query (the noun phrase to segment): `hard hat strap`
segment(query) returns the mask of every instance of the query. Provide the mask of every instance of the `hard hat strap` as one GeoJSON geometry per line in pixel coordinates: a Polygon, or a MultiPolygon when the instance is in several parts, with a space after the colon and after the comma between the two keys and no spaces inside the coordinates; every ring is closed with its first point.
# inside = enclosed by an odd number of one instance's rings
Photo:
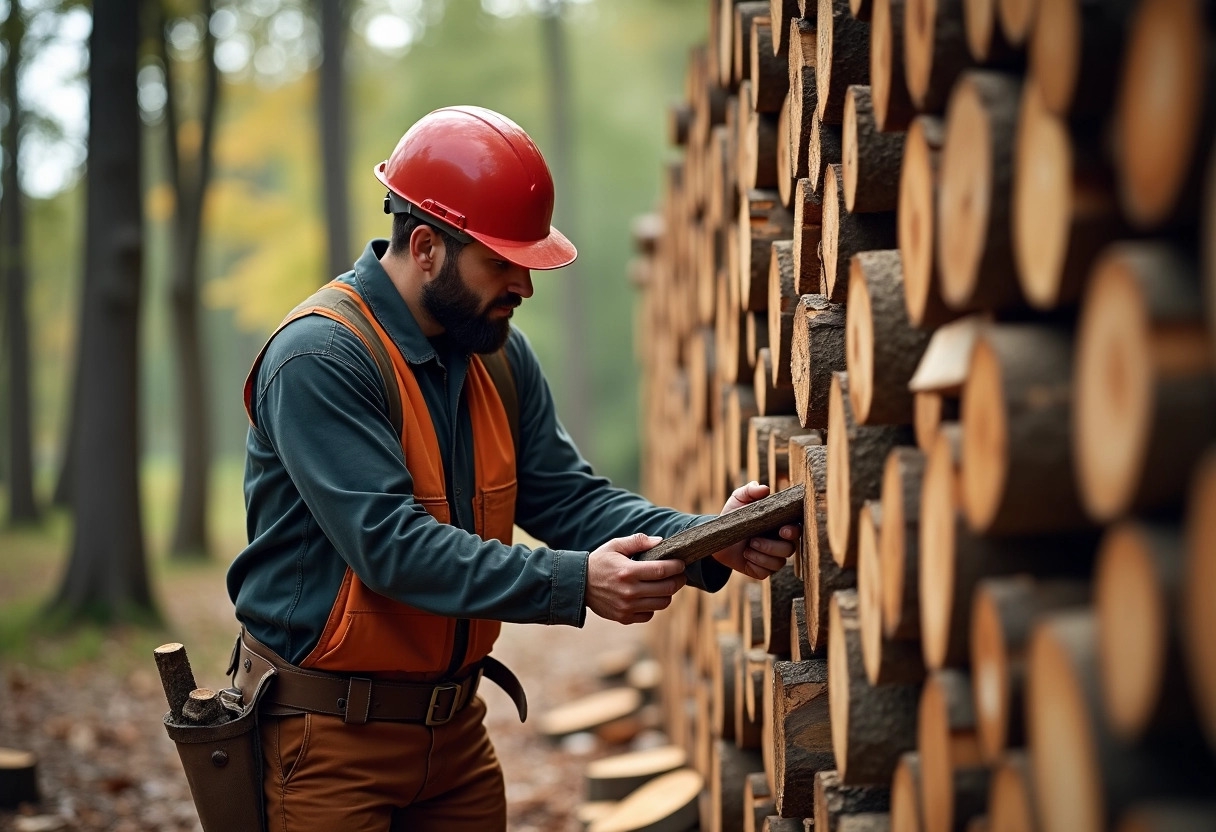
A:
{"type": "MultiPolygon", "coordinates": [[[[413,204],[390,189],[385,196],[384,209],[386,214],[406,214],[411,215],[428,224],[434,226],[464,244],[474,242],[474,238],[455,225],[413,204]]],[[[445,210],[440,206],[435,206],[440,210],[445,210]]],[[[460,216],[460,221],[463,222],[464,218],[460,216]]]]}

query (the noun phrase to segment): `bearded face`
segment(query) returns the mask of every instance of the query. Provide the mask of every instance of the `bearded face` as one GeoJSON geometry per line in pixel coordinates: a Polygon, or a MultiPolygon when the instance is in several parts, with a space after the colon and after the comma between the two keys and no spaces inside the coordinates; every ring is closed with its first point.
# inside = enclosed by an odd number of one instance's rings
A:
{"type": "Polygon", "coordinates": [[[509,333],[511,310],[522,302],[523,297],[513,292],[507,292],[486,303],[470,288],[460,271],[458,257],[446,257],[438,275],[422,287],[421,301],[427,312],[440,324],[457,347],[469,353],[488,353],[496,351],[504,345],[509,333]]]}

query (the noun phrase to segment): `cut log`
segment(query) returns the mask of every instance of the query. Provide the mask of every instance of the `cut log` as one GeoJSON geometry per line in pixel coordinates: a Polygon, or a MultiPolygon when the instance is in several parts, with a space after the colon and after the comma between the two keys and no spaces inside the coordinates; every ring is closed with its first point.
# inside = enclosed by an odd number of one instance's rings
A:
{"type": "Polygon", "coordinates": [[[765,772],[757,772],[748,775],[745,780],[744,804],[745,808],[744,827],[744,832],[759,832],[763,827],[764,819],[775,811],[775,804],[765,772]]]}
{"type": "Polygon", "coordinates": [[[869,25],[852,17],[849,8],[849,0],[818,0],[817,49],[816,64],[819,118],[824,123],[836,125],[842,123],[846,90],[849,85],[864,83],[868,80],[869,64],[869,25]]]}
{"type": "Polygon", "coordinates": [[[1147,0],[1139,4],[1130,22],[1125,52],[1121,51],[1123,65],[1115,111],[1116,150],[1115,159],[1122,208],[1132,224],[1140,228],[1155,228],[1169,221],[1190,219],[1197,207],[1201,180],[1198,169],[1212,142],[1214,113],[1212,89],[1216,79],[1206,4],[1187,0],[1147,0]]]}
{"type": "Polygon", "coordinates": [[[777,182],[778,113],[759,113],[753,108],[750,93],[751,81],[744,81],[740,89],[740,132],[737,149],[738,187],[743,191],[758,189],[772,189],[778,197],[777,182]]]}
{"type": "Polygon", "coordinates": [[[578,805],[575,811],[575,819],[579,822],[581,830],[587,830],[590,825],[596,821],[605,817],[613,812],[617,806],[617,801],[586,801],[578,805]]]}
{"type": "Polygon", "coordinates": [[[169,707],[170,721],[176,723],[182,722],[182,709],[190,697],[190,693],[197,687],[184,645],[177,643],[166,643],[156,648],[153,654],[169,707]]]}
{"type": "MultiPolygon", "coordinates": [[[[761,644],[763,637],[762,602],[762,591],[759,580],[749,578],[742,582],[740,589],[742,646],[745,654],[749,654],[753,648],[761,644]]],[[[745,704],[745,708],[750,715],[752,706],[745,704]]],[[[739,688],[744,691],[744,696],[748,695],[746,688],[739,688]]]]}
{"type": "Polygon", "coordinates": [[[1087,580],[1036,580],[1028,575],[1013,576],[983,579],[976,584],[972,599],[970,623],[970,654],[974,688],[976,726],[982,757],[987,764],[995,766],[1007,749],[1025,746],[1024,720],[1025,652],[1034,621],[1039,615],[1070,607],[1088,605],[1092,590],[1087,580]]]}
{"type": "Polygon", "coordinates": [[[1089,610],[1058,612],[1041,619],[1033,631],[1028,656],[1027,722],[1032,776],[1040,826],[1043,832],[1095,832],[1108,828],[1125,809],[1144,799],[1191,798],[1210,794],[1215,772],[1210,754],[1197,755],[1129,747],[1116,741],[1103,722],[1097,654],[1096,616],[1089,610]]]}
{"type": "Polygon", "coordinates": [[[766,580],[761,582],[762,600],[762,613],[764,624],[762,645],[767,652],[777,657],[784,658],[789,656],[791,636],[790,628],[790,613],[793,600],[803,594],[802,582],[796,574],[792,563],[788,563],[766,580]]]}
{"type": "Polygon", "coordinates": [[[1095,267],[1080,318],[1077,354],[1074,465],[1086,511],[1097,520],[1108,521],[1127,512],[1174,505],[1182,496],[1190,472],[1202,450],[1216,438],[1216,381],[1210,335],[1204,323],[1194,264],[1180,252],[1160,244],[1120,244],[1104,253],[1095,267]]]}
{"type": "Polygon", "coordinates": [[[1022,293],[1032,305],[1045,310],[1072,303],[1080,296],[1083,284],[1100,249],[1124,230],[1119,215],[1112,174],[1094,147],[1075,147],[1065,122],[1049,113],[1043,105],[1037,84],[1024,85],[1017,129],[1012,202],[1012,228],[1014,257],[1022,293]]]}
{"type": "Polygon", "coordinates": [[[750,59],[753,24],[756,19],[767,19],[769,12],[767,0],[750,0],[746,2],[738,2],[733,6],[731,67],[732,73],[731,79],[735,87],[740,87],[743,82],[751,80],[751,64],[750,59]]]}
{"type": "Polygon", "coordinates": [[[951,93],[941,157],[939,196],[935,222],[942,298],[955,310],[995,309],[1020,306],[1023,302],[1012,257],[1010,199],[1012,191],[1014,141],[1021,81],[1015,76],[984,70],[971,70],[962,75],[951,93]]]}
{"type": "MultiPolygon", "coordinates": [[[[1025,39],[1025,34],[1015,43],[1010,38],[1003,26],[997,24],[999,0],[964,0],[964,17],[967,45],[972,58],[978,63],[986,65],[1002,65],[1019,64],[1022,58],[1020,45],[1025,39]]],[[[1018,0],[1024,7],[1029,0],[1018,0]]]]}
{"type": "Polygon", "coordinates": [[[808,626],[808,638],[812,652],[821,656],[827,649],[830,599],[834,591],[856,587],[856,572],[840,567],[832,556],[827,536],[827,448],[821,446],[806,448],[807,493],[814,496],[804,501],[803,548],[807,561],[803,568],[805,598],[808,626]]]}
{"type": "Polygon", "coordinates": [[[1055,532],[1083,528],[1086,524],[1070,465],[1073,441],[1070,430],[1072,402],[1072,347],[1069,333],[1049,325],[1005,324],[985,327],[978,336],[962,396],[961,419],[964,431],[961,482],[962,504],[970,529],[983,534],[1021,534],[1055,532]]]}
{"type": "Polygon", "coordinates": [[[792,162],[795,177],[799,179],[808,177],[808,152],[813,122],[818,110],[815,64],[817,49],[816,14],[811,19],[799,18],[790,21],[789,81],[790,85],[789,97],[792,162]]]}
{"type": "Polygon", "coordinates": [[[879,541],[880,600],[882,632],[886,639],[919,640],[919,608],[918,593],[919,531],[921,507],[921,492],[925,455],[916,448],[896,447],[891,449],[885,461],[881,491],[881,499],[884,521],[879,541]]]}
{"type": "Polygon", "coordinates": [[[753,190],[745,193],[740,201],[741,219],[739,226],[739,248],[740,300],[741,308],[748,311],[765,311],[768,295],[767,289],[772,242],[793,239],[793,215],[781,202],[775,190],[753,190]]]}
{"type": "Polygon", "coordinates": [[[198,726],[210,726],[223,724],[231,719],[216,691],[206,688],[199,688],[192,691],[182,707],[182,721],[187,724],[198,726]]]}
{"type": "Polygon", "coordinates": [[[712,694],[709,703],[709,734],[730,741],[734,741],[734,724],[735,698],[742,695],[742,691],[736,689],[735,667],[738,661],[738,655],[743,648],[741,635],[732,625],[729,632],[720,632],[716,634],[717,648],[715,659],[712,663],[709,689],[712,694]]]}
{"type": "Polygon", "coordinates": [[[834,766],[828,697],[827,662],[820,658],[800,662],[776,661],[773,666],[774,676],[772,715],[772,731],[774,739],[773,770],[774,792],[778,812],[785,816],[811,816],[813,812],[813,779],[816,773],[834,766]]]}
{"type": "Polygon", "coordinates": [[[913,327],[907,318],[900,253],[897,249],[879,251],[868,251],[857,254],[851,260],[849,298],[847,313],[847,363],[850,399],[856,419],[864,425],[902,425],[912,422],[913,400],[908,385],[929,343],[930,333],[913,327]]]}
{"type": "Polygon", "coordinates": [[[867,679],[872,685],[919,682],[924,676],[924,666],[919,643],[911,640],[891,640],[884,637],[882,615],[882,577],[879,550],[879,539],[884,519],[880,501],[867,501],[859,515],[858,574],[859,619],[864,663],[867,679]]]}
{"type": "Polygon", "coordinates": [[[828,665],[832,739],[837,768],[842,783],[851,784],[885,784],[889,782],[901,753],[916,746],[916,710],[919,688],[917,684],[892,684],[871,687],[865,676],[855,590],[842,590],[832,594],[829,633],[828,665]]]}
{"type": "Polygon", "coordinates": [[[915,392],[914,397],[914,410],[913,423],[917,447],[925,453],[932,447],[940,427],[945,422],[958,422],[958,398],[935,392],[915,392]]]}
{"type": "Polygon", "coordinates": [[[1160,740],[1168,736],[1175,748],[1196,740],[1197,716],[1186,681],[1181,639],[1179,610],[1184,576],[1184,543],[1180,527],[1124,521],[1110,528],[1102,542],[1095,573],[1094,599],[1098,621],[1098,655],[1107,724],[1114,735],[1129,745],[1151,738],[1160,740]],[[1129,667],[1138,668],[1136,673],[1127,672],[1129,667]]]}
{"type": "Polygon", "coordinates": [[[1205,832],[1216,827],[1216,805],[1209,801],[1199,802],[1152,802],[1136,806],[1124,813],[1115,832],[1205,832]]]}
{"type": "MultiPolygon", "coordinates": [[[[757,406],[758,416],[773,416],[795,413],[795,399],[792,385],[777,387],[773,385],[772,378],[774,373],[771,347],[765,346],[758,351],[753,376],[753,390],[757,406]]],[[[761,479],[762,482],[775,483],[770,479],[761,479]]]]}
{"type": "Polygon", "coordinates": [[[879,131],[905,131],[917,113],[907,90],[904,72],[904,20],[906,0],[875,0],[870,30],[870,79],[874,118],[879,131]]]}
{"type": "Polygon", "coordinates": [[[634,713],[643,705],[643,696],[639,691],[628,687],[618,687],[597,692],[557,707],[540,718],[539,729],[543,735],[554,738],[592,729],[634,713]]]}
{"type": "Polygon", "coordinates": [[[942,112],[956,79],[971,63],[966,44],[966,36],[962,12],[963,0],[907,0],[905,15],[904,40],[905,75],[910,96],[918,111],[936,114],[942,112]]]}
{"type": "Polygon", "coordinates": [[[1045,106],[1055,115],[1077,119],[1109,113],[1114,93],[1132,0],[1046,0],[1038,4],[1028,44],[1029,73],[1041,90],[1045,106]]]}
{"type": "Polygon", "coordinates": [[[813,192],[823,194],[825,179],[828,166],[842,163],[842,132],[840,126],[822,122],[816,112],[813,117],[808,142],[808,175],[813,192]]]}
{"type": "Polygon", "coordinates": [[[990,781],[987,815],[995,832],[1033,832],[1037,827],[1031,784],[1028,754],[1023,750],[1005,752],[994,764],[990,781]]]}
{"type": "Polygon", "coordinates": [[[784,206],[792,210],[797,180],[796,171],[797,161],[794,157],[793,143],[795,139],[791,130],[790,118],[791,98],[787,95],[783,100],[778,114],[777,125],[776,172],[778,193],[784,206]]]}
{"type": "Polygon", "coordinates": [[[38,804],[40,797],[37,782],[37,758],[32,752],[11,748],[0,747],[0,809],[13,810],[24,804],[38,804]]]}
{"type": "Polygon", "coordinates": [[[687,762],[687,755],[684,749],[673,745],[666,745],[602,758],[588,763],[585,772],[588,799],[592,801],[617,801],[624,798],[641,786],[657,777],[685,766],[687,762]]]}
{"type": "Polygon", "coordinates": [[[1021,46],[1025,44],[1032,31],[1038,7],[1044,0],[997,0],[996,4],[998,20],[1000,24],[1000,30],[1007,42],[1014,46],[1021,46]]]}
{"type": "MultiPolygon", "coordinates": [[[[863,812],[855,814],[839,816],[837,824],[835,828],[836,832],[888,832],[892,829],[890,815],[886,812],[863,812]]],[[[876,4],[882,0],[875,0],[876,4]]]]}
{"type": "Polygon", "coordinates": [[[785,29],[786,19],[774,19],[769,16],[753,18],[749,54],[752,106],[757,113],[778,113],[787,95],[789,87],[788,61],[784,55],[778,56],[774,48],[775,29],[785,29]]]}
{"type": "Polygon", "coordinates": [[[767,482],[764,475],[767,471],[768,451],[771,434],[776,433],[781,444],[787,445],[790,436],[804,431],[795,415],[780,415],[778,416],[757,416],[750,420],[748,438],[748,480],[768,485],[773,492],[779,491],[777,482],[767,482]],[[764,462],[765,473],[761,471],[761,458],[764,462]]]}
{"type": "Polygon", "coordinates": [[[921,832],[923,826],[920,802],[921,779],[919,755],[914,750],[901,755],[892,778],[891,791],[891,832],[921,832]]]}
{"type": "MultiPolygon", "coordinates": [[[[754,750],[760,752],[762,741],[762,724],[749,715],[747,704],[749,697],[754,704],[756,691],[763,684],[763,669],[757,675],[753,660],[753,650],[745,650],[736,655],[735,672],[736,695],[734,705],[734,745],[741,750],[754,750]]],[[[764,655],[761,650],[756,658],[764,655]]],[[[735,815],[741,821],[741,815],[735,815]]]]}
{"type": "Polygon", "coordinates": [[[751,419],[759,414],[754,392],[751,388],[732,384],[727,392],[725,429],[727,474],[731,489],[747,481],[742,477],[746,470],[746,454],[748,430],[751,419]]]}
{"type": "Polygon", "coordinates": [[[791,350],[791,379],[794,389],[797,414],[801,425],[810,428],[827,428],[832,372],[845,370],[847,366],[846,348],[847,315],[845,305],[831,303],[821,294],[802,295],[795,310],[791,350]]]}
{"type": "Polygon", "coordinates": [[[790,364],[794,311],[799,299],[797,291],[793,257],[793,239],[774,241],[771,246],[768,279],[768,345],[772,357],[771,383],[774,388],[790,388],[790,399],[793,404],[790,364]]]}
{"type": "Polygon", "coordinates": [[[894,211],[897,207],[900,168],[903,154],[904,136],[902,132],[880,132],[876,122],[870,86],[851,84],[846,92],[842,130],[842,167],[845,203],[847,210],[852,213],[864,213],[894,211]]]}
{"type": "Polygon", "coordinates": [[[698,821],[698,798],[704,786],[703,777],[693,769],[685,768],[662,775],[643,786],[619,802],[614,811],[592,823],[588,832],[683,832],[698,821]]]}
{"type": "Polygon", "coordinates": [[[810,180],[803,178],[797,182],[794,199],[794,232],[792,253],[796,287],[799,296],[810,294],[822,294],[819,250],[822,234],[822,194],[813,192],[810,180]]]}
{"type": "Polygon", "coordinates": [[[857,516],[865,500],[879,498],[881,490],[882,471],[888,451],[897,445],[911,443],[911,430],[905,426],[867,426],[857,424],[850,404],[848,374],[833,372],[829,406],[828,443],[828,536],[833,557],[840,566],[851,568],[856,565],[857,537],[853,530],[857,516]]]}
{"type": "Polygon", "coordinates": [[[816,773],[814,780],[814,831],[819,832],[841,832],[846,817],[863,813],[885,812],[890,807],[890,788],[886,785],[845,785],[840,774],[833,769],[816,773]]]}
{"type": "Polygon", "coordinates": [[[850,262],[853,255],[863,251],[895,248],[897,241],[895,218],[891,213],[855,214],[848,213],[844,202],[842,165],[834,164],[829,166],[825,175],[822,238],[822,268],[826,277],[825,294],[833,303],[845,303],[847,298],[850,262]]]}
{"type": "Polygon", "coordinates": [[[926,830],[962,830],[970,819],[984,812],[988,790],[989,771],[982,763],[976,731],[969,674],[955,670],[939,670],[930,674],[926,680],[919,702],[917,743],[921,767],[921,803],[926,830]]]}
{"type": "Polygon", "coordinates": [[[768,344],[768,334],[767,311],[747,311],[744,321],[744,350],[748,364],[749,371],[754,373],[759,354],[760,347],[768,344]]]}
{"type": "Polygon", "coordinates": [[[793,600],[791,607],[791,634],[790,657],[792,662],[800,662],[808,660],[813,656],[810,644],[806,607],[806,598],[801,594],[793,600]]]}
{"type": "Polygon", "coordinates": [[[1189,677],[1204,734],[1211,748],[1216,748],[1216,640],[1210,636],[1216,629],[1216,451],[1208,451],[1198,466],[1191,485],[1186,523],[1187,547],[1182,605],[1184,645],[1189,677]]]}
{"type": "Polygon", "coordinates": [[[903,266],[905,301],[910,322],[917,327],[932,327],[947,322],[954,316],[942,298],[938,275],[938,252],[935,229],[939,184],[940,153],[945,133],[943,120],[930,116],[918,116],[912,120],[905,138],[904,153],[901,167],[897,216],[897,237],[903,266]]]}
{"type": "Polygon", "coordinates": [[[798,8],[797,0],[769,0],[769,16],[773,26],[772,41],[773,54],[785,58],[788,54],[790,47],[789,30],[788,23],[801,17],[798,8]]]}

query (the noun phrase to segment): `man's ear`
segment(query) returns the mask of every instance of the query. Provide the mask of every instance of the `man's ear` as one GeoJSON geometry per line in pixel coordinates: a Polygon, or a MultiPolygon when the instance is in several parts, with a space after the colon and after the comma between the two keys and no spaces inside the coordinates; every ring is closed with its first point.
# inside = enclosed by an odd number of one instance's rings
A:
{"type": "Polygon", "coordinates": [[[442,238],[429,226],[421,224],[412,231],[409,242],[409,249],[411,257],[422,271],[429,277],[437,274],[443,260],[444,246],[442,238]]]}

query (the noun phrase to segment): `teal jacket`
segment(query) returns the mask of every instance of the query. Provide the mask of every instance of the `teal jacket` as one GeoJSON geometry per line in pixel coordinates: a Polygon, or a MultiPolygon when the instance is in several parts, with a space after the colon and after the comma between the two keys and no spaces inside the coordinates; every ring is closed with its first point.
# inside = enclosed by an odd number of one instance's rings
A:
{"type": "MultiPolygon", "coordinates": [[[[589,551],[610,539],[640,532],[666,537],[709,518],[658,507],[594,474],[559,422],[550,390],[532,348],[521,332],[512,328],[506,349],[519,396],[520,440],[516,525],[551,547],[509,546],[475,536],[471,504],[474,482],[472,425],[462,393],[469,357],[452,348],[444,337],[426,338],[379,262],[388,242],[374,239],[342,280],[358,290],[411,366],[427,404],[443,456],[452,524],[438,524],[412,497],[412,481],[389,418],[380,374],[368,350],[347,327],[314,315],[291,322],[272,339],[256,377],[251,404],[255,426],[248,431],[245,475],[248,545],[230,566],[226,582],[238,617],[255,638],[297,665],[316,646],[348,566],[373,591],[437,615],[528,623],[582,625],[586,614],[584,595],[589,551]]],[[[689,584],[713,591],[724,585],[730,570],[710,558],[688,567],[689,584]]]]}

